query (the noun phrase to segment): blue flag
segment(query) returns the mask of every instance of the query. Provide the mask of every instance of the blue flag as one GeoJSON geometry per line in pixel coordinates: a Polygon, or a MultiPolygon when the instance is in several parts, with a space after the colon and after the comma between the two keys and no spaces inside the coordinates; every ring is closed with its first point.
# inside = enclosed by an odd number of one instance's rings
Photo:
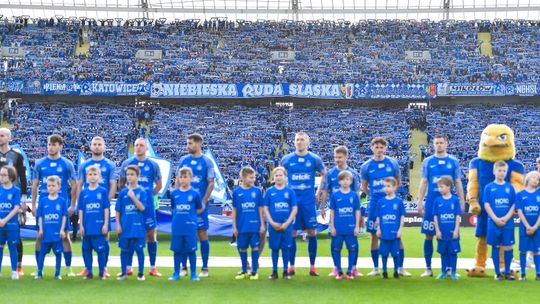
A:
{"type": "Polygon", "coordinates": [[[209,148],[203,154],[208,157],[213,163],[215,175],[214,188],[211,194],[210,198],[215,202],[224,204],[227,199],[227,184],[223,175],[217,163],[217,161],[214,155],[209,148]]]}
{"type": "Polygon", "coordinates": [[[79,150],[77,152],[77,157],[76,166],[77,172],[81,167],[81,166],[86,160],[84,153],[79,150]]]}
{"type": "MultiPolygon", "coordinates": [[[[164,197],[171,184],[172,172],[172,163],[168,160],[158,157],[158,156],[149,138],[146,138],[146,142],[148,149],[146,154],[148,158],[149,158],[157,163],[160,169],[161,174],[164,182],[161,190],[159,191],[158,195],[161,199],[164,197]]],[[[133,153],[129,153],[129,157],[133,157],[133,153]]]]}

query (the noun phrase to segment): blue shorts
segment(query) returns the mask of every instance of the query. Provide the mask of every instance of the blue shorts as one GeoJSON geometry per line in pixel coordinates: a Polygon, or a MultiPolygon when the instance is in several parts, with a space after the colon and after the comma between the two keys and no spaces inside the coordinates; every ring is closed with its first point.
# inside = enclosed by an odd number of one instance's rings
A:
{"type": "Polygon", "coordinates": [[[437,252],[442,255],[453,255],[458,253],[461,252],[460,243],[459,237],[458,239],[454,240],[437,240],[437,252]]]}
{"type": "Polygon", "coordinates": [[[488,232],[487,226],[488,220],[488,216],[483,207],[481,212],[477,217],[477,221],[475,231],[475,236],[478,237],[482,237],[487,236],[487,230],[488,232]]]}
{"type": "Polygon", "coordinates": [[[399,256],[400,248],[400,239],[388,240],[382,240],[381,238],[379,248],[379,254],[382,256],[388,256],[390,253],[393,257],[397,257],[399,256]]]}
{"type": "Polygon", "coordinates": [[[280,249],[284,250],[289,248],[292,244],[292,228],[290,225],[289,228],[285,231],[276,231],[271,227],[268,228],[269,238],[269,248],[273,250],[277,250],[280,249]]]}
{"type": "Polygon", "coordinates": [[[310,202],[303,202],[302,204],[298,204],[298,210],[293,227],[295,230],[299,230],[314,229],[317,227],[317,214],[315,204],[310,202]]]}
{"type": "Polygon", "coordinates": [[[200,230],[208,230],[209,228],[209,221],[208,216],[209,218],[209,213],[208,208],[205,208],[204,212],[200,214],[197,215],[197,229],[200,230]]]}
{"type": "Polygon", "coordinates": [[[259,232],[253,232],[251,233],[239,233],[237,239],[237,248],[240,249],[246,249],[249,247],[253,248],[255,247],[259,247],[260,243],[260,236],[259,232]]]}
{"type": "Polygon", "coordinates": [[[434,221],[434,217],[432,205],[431,203],[426,202],[425,207],[425,211],[422,222],[421,229],[421,233],[426,235],[433,236],[436,234],[434,221]]]}
{"type": "Polygon", "coordinates": [[[497,247],[501,245],[504,246],[511,246],[515,244],[514,229],[497,228],[494,228],[487,230],[487,244],[492,246],[496,246],[497,247]]]}
{"type": "Polygon", "coordinates": [[[107,248],[106,245],[106,239],[104,235],[97,235],[87,236],[87,235],[83,237],[82,242],[82,250],[85,251],[89,251],[93,250],[99,253],[103,252],[107,248]]]}
{"type": "Polygon", "coordinates": [[[17,230],[0,230],[0,245],[2,245],[3,246],[7,241],[8,245],[10,244],[17,244],[20,242],[19,235],[19,231],[17,230]]]}
{"type": "Polygon", "coordinates": [[[535,235],[530,236],[525,234],[520,234],[519,239],[519,251],[522,252],[529,252],[527,251],[536,252],[540,252],[540,232],[536,231],[535,235]]]}
{"type": "Polygon", "coordinates": [[[151,230],[156,228],[157,227],[156,216],[154,209],[151,209],[148,213],[145,208],[144,216],[144,220],[145,230],[151,230]]]}
{"type": "Polygon", "coordinates": [[[197,236],[196,232],[191,234],[185,235],[172,235],[171,238],[170,246],[170,250],[176,253],[191,253],[197,251],[198,247],[197,242],[197,236]]]}
{"type": "Polygon", "coordinates": [[[59,242],[41,242],[41,246],[40,253],[43,252],[46,254],[47,254],[52,250],[54,254],[59,254],[63,252],[63,242],[61,241],[57,241],[59,242]]]}
{"type": "Polygon", "coordinates": [[[349,251],[353,250],[357,251],[359,246],[357,237],[351,234],[347,234],[345,235],[337,235],[331,239],[331,250],[341,250],[342,248],[343,242],[345,242],[346,246],[349,251]]]}
{"type": "Polygon", "coordinates": [[[144,248],[145,246],[145,239],[144,237],[142,238],[120,238],[118,241],[118,245],[120,249],[125,250],[134,250],[138,248],[144,248]]]}
{"type": "Polygon", "coordinates": [[[367,208],[365,207],[361,207],[360,209],[360,213],[361,217],[366,217],[367,215],[367,208]]]}

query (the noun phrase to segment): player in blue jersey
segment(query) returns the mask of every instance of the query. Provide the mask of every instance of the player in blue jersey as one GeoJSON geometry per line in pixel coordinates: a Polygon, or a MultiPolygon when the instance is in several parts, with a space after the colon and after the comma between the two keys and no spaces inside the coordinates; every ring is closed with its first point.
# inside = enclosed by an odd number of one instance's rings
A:
{"type": "Polygon", "coordinates": [[[341,251],[344,241],[348,251],[348,260],[347,279],[355,279],[352,271],[356,264],[359,249],[357,236],[359,232],[360,212],[360,203],[358,194],[350,189],[353,182],[353,175],[349,170],[344,170],[338,174],[338,181],[341,187],[338,191],[332,193],[330,203],[330,222],[329,229],[332,237],[331,246],[331,251],[334,263],[337,269],[336,279],[340,281],[343,277],[343,273],[341,265],[341,251]]]}
{"type": "Polygon", "coordinates": [[[282,253],[283,267],[283,279],[290,279],[287,271],[288,269],[289,255],[292,238],[293,222],[298,209],[296,200],[296,196],[293,190],[286,186],[286,177],[287,173],[284,167],[275,167],[272,174],[275,185],[266,191],[264,199],[264,214],[269,226],[269,246],[272,251],[272,258],[273,272],[268,279],[274,280],[278,278],[278,269],[279,249],[282,253]]]}
{"type": "MultiPolygon", "coordinates": [[[[323,184],[321,198],[321,215],[325,220],[326,216],[326,201],[330,194],[340,191],[340,185],[338,179],[338,175],[345,170],[351,172],[352,176],[352,184],[350,185],[351,191],[358,194],[360,190],[360,181],[358,173],[352,168],[347,165],[347,162],[349,154],[348,148],[344,146],[339,146],[334,149],[334,155],[335,167],[329,170],[323,184]]],[[[363,276],[357,269],[355,264],[352,270],[353,276],[363,276]]],[[[329,276],[337,277],[338,273],[336,265],[329,274],[329,276]]]]}
{"type": "Polygon", "coordinates": [[[404,224],[405,206],[404,208],[403,200],[395,195],[398,185],[397,180],[393,177],[388,177],[383,180],[383,190],[386,195],[377,202],[376,218],[375,222],[377,229],[377,237],[380,238],[380,246],[378,251],[382,257],[383,269],[383,278],[388,279],[387,266],[388,254],[392,255],[394,263],[394,278],[399,279],[400,275],[398,271],[398,267],[400,259],[401,249],[400,251],[402,233],[404,224]]]}
{"type": "MultiPolygon", "coordinates": [[[[379,275],[378,260],[378,242],[376,222],[377,201],[385,196],[384,187],[384,180],[388,177],[395,177],[398,186],[401,182],[400,173],[400,168],[398,162],[393,158],[386,156],[386,152],[388,144],[387,140],[381,137],[376,137],[371,140],[370,146],[373,156],[361,166],[361,187],[363,192],[367,194],[370,198],[368,209],[367,226],[367,230],[371,235],[371,255],[374,266],[373,270],[367,275],[371,276],[375,276],[379,275]]],[[[411,275],[404,269],[402,264],[404,259],[404,250],[401,248],[398,263],[398,271],[400,275],[407,276],[411,275]]]]}
{"type": "Polygon", "coordinates": [[[191,281],[200,281],[196,273],[197,230],[197,214],[203,213],[203,208],[200,196],[198,191],[194,190],[191,185],[193,177],[193,173],[190,167],[181,167],[176,177],[176,188],[171,193],[171,207],[173,216],[171,227],[171,238],[170,249],[174,254],[174,273],[168,280],[175,281],[180,280],[180,267],[181,261],[186,255],[190,262],[191,281]]]}
{"type": "MultiPolygon", "coordinates": [[[[162,176],[158,164],[146,156],[148,149],[146,139],[142,138],[138,138],[135,142],[134,147],[134,156],[124,161],[121,166],[120,175],[120,189],[124,186],[126,178],[126,167],[130,165],[135,165],[139,167],[140,171],[138,184],[148,193],[152,196],[152,201],[145,201],[145,211],[144,211],[146,235],[148,243],[148,252],[150,263],[150,276],[161,276],[155,265],[157,254],[157,224],[156,215],[158,206],[154,197],[158,194],[162,187],[162,176]]],[[[132,275],[131,266],[131,261],[128,261],[128,275],[132,275]]]]}
{"type": "MultiPolygon", "coordinates": [[[[92,154],[92,158],[84,162],[79,168],[77,185],[79,194],[87,185],[86,174],[86,169],[91,166],[98,165],[101,172],[101,178],[99,181],[99,185],[105,188],[108,192],[109,202],[113,199],[116,194],[117,186],[117,177],[115,172],[116,168],[114,162],[104,157],[104,152],[106,148],[105,142],[102,137],[96,136],[91,140],[90,149],[92,154]]],[[[110,276],[106,267],[110,250],[109,233],[106,235],[105,252],[105,263],[104,276],[108,277],[110,276]]],[[[88,273],[86,267],[78,276],[86,277],[88,273]]]]}
{"type": "MultiPolygon", "coordinates": [[[[128,165],[125,170],[126,187],[119,192],[115,208],[116,212],[118,239],[118,244],[121,251],[121,273],[116,280],[125,280],[128,275],[127,270],[128,262],[132,260],[133,253],[137,252],[139,270],[137,278],[141,281],[145,280],[144,273],[144,253],[146,230],[145,223],[145,210],[152,200],[152,195],[139,185],[138,182],[140,171],[139,166],[135,165],[128,165]]],[[[153,205],[150,206],[153,212],[153,205]]]]}
{"type": "Polygon", "coordinates": [[[107,245],[107,241],[106,237],[109,231],[110,207],[109,192],[105,188],[100,186],[99,183],[102,178],[100,165],[96,164],[85,168],[85,180],[87,184],[85,188],[80,192],[78,199],[78,205],[82,243],[82,251],[85,267],[87,274],[83,277],[86,279],[93,279],[92,263],[93,265],[92,250],[96,251],[98,259],[99,275],[100,280],[106,278],[105,273],[107,245]]]}
{"type": "MultiPolygon", "coordinates": [[[[60,135],[54,134],[47,138],[47,156],[36,161],[32,176],[32,212],[35,217],[36,205],[39,196],[43,195],[48,196],[47,187],[47,178],[50,176],[59,176],[61,183],[58,195],[63,198],[66,203],[66,208],[68,211],[68,219],[74,214],[75,210],[77,189],[76,184],[76,176],[73,164],[72,162],[60,154],[63,148],[64,140],[60,135]]],[[[63,246],[63,250],[67,273],[69,277],[75,276],[71,269],[72,251],[72,243],[67,232],[66,237],[62,239],[63,246]]],[[[40,250],[40,238],[36,239],[36,260],[40,250]]],[[[69,230],[69,220],[64,226],[66,230],[69,230]]]]}
{"type": "Polygon", "coordinates": [[[240,279],[249,278],[252,280],[258,280],[258,266],[260,239],[260,234],[265,231],[263,213],[263,197],[260,188],[254,186],[255,178],[255,171],[250,167],[242,167],[240,174],[243,182],[240,187],[236,188],[233,193],[233,199],[232,224],[233,232],[237,238],[237,246],[242,264],[242,272],[236,275],[235,279],[240,279]],[[251,247],[252,261],[252,272],[248,274],[247,267],[248,262],[247,251],[248,247],[251,247]]]}
{"type": "Polygon", "coordinates": [[[0,274],[4,251],[4,247],[7,241],[7,243],[10,255],[12,273],[11,278],[13,281],[19,279],[19,275],[17,271],[18,257],[17,246],[20,242],[19,235],[19,222],[17,216],[19,212],[21,201],[21,190],[12,184],[17,181],[17,172],[13,166],[3,166],[0,170],[0,255],[0,274]]]}
{"type": "Polygon", "coordinates": [[[521,275],[520,280],[526,280],[527,258],[527,252],[532,252],[536,271],[536,280],[540,282],[540,233],[538,229],[540,226],[540,173],[537,171],[532,171],[527,174],[525,178],[525,189],[516,194],[516,209],[520,218],[519,237],[519,245],[520,259],[521,275]]]}
{"type": "Polygon", "coordinates": [[[298,132],[295,136],[295,152],[290,153],[282,158],[281,165],[288,171],[288,181],[289,187],[295,191],[298,207],[298,212],[294,223],[293,232],[293,239],[290,254],[290,258],[289,275],[295,275],[295,262],[297,247],[296,242],[297,230],[305,230],[308,236],[308,250],[310,262],[310,270],[309,274],[312,276],[319,276],[315,267],[315,263],[317,251],[317,245],[316,232],[317,222],[316,205],[321,193],[321,186],[317,192],[315,192],[315,177],[318,172],[321,176],[321,180],[325,181],[326,170],[320,157],[314,153],[309,151],[310,139],[306,132],[298,132]]]}
{"type": "Polygon", "coordinates": [[[483,205],[488,216],[487,237],[487,244],[492,246],[492,257],[496,274],[495,280],[515,280],[515,278],[510,272],[510,266],[513,258],[514,232],[514,226],[513,217],[515,210],[515,191],[512,185],[505,180],[508,168],[507,162],[502,161],[497,161],[493,167],[493,172],[495,177],[495,181],[486,185],[483,194],[483,205]],[[504,251],[504,276],[501,274],[500,263],[500,246],[504,251]]]}
{"type": "Polygon", "coordinates": [[[441,257],[441,264],[442,262],[441,272],[437,277],[440,281],[446,277],[447,269],[451,268],[451,276],[452,280],[459,280],[456,272],[457,262],[457,255],[460,251],[459,229],[461,218],[461,202],[456,196],[451,193],[454,178],[450,176],[443,176],[438,178],[437,182],[439,195],[433,203],[433,207],[434,223],[438,245],[437,250],[441,257]]]}
{"type": "MultiPolygon", "coordinates": [[[[199,134],[195,133],[187,136],[187,150],[189,154],[183,156],[180,160],[177,174],[182,167],[188,167],[192,169],[193,177],[191,184],[194,190],[198,192],[202,200],[203,212],[197,216],[197,232],[201,250],[202,266],[200,277],[208,277],[208,264],[210,249],[208,234],[209,225],[207,204],[214,188],[214,181],[215,175],[213,163],[208,157],[202,154],[203,137],[199,134]]],[[[187,274],[187,255],[182,262],[183,268],[181,272],[181,276],[187,274]]]]}
{"type": "Polygon", "coordinates": [[[461,206],[461,210],[464,210],[465,204],[463,187],[461,179],[462,177],[459,161],[454,157],[447,154],[448,141],[445,135],[436,135],[433,140],[433,145],[435,154],[425,159],[422,164],[421,178],[418,191],[418,213],[423,216],[421,231],[426,236],[423,245],[426,268],[421,277],[432,277],[433,273],[431,266],[431,262],[433,254],[433,238],[435,231],[433,217],[433,203],[436,198],[440,196],[438,189],[437,182],[441,176],[450,176],[455,186],[455,192],[460,201],[461,206]]]}
{"type": "Polygon", "coordinates": [[[45,256],[52,250],[56,258],[55,275],[55,279],[59,280],[63,279],[60,274],[61,258],[63,247],[62,240],[66,238],[67,233],[65,229],[68,214],[66,199],[60,195],[61,181],[58,176],[52,175],[47,177],[45,182],[47,189],[47,195],[41,193],[39,200],[39,205],[36,213],[38,224],[38,240],[40,240],[40,250],[37,263],[38,269],[35,279],[39,280],[43,278],[43,271],[45,256]]]}

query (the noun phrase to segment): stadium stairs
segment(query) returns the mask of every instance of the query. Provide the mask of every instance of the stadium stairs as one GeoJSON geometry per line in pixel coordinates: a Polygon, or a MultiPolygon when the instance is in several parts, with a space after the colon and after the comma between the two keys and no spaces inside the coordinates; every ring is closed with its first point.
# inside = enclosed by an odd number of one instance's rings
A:
{"type": "Polygon", "coordinates": [[[428,145],[427,133],[417,129],[412,129],[412,135],[409,140],[411,147],[410,153],[414,156],[413,163],[414,161],[413,169],[408,173],[410,174],[409,191],[415,202],[418,197],[418,186],[420,181],[421,175],[422,160],[421,157],[420,145],[428,145]]]}
{"type": "Polygon", "coordinates": [[[90,54],[90,41],[89,39],[86,31],[83,31],[82,36],[83,37],[78,36],[77,39],[75,51],[75,56],[89,56],[90,54]],[[82,44],[79,43],[80,40],[82,40],[82,44]]]}
{"type": "Polygon", "coordinates": [[[480,51],[483,56],[489,57],[493,57],[492,47],[491,40],[491,33],[489,32],[479,32],[478,34],[478,38],[482,43],[480,47],[480,51]]]}

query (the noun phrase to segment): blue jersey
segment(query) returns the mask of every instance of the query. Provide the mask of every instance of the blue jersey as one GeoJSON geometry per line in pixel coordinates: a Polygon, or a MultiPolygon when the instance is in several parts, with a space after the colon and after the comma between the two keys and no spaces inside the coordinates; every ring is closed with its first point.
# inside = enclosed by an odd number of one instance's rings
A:
{"type": "Polygon", "coordinates": [[[332,194],[330,200],[330,209],[334,211],[334,226],[337,235],[349,235],[354,234],[354,230],[356,226],[357,221],[359,220],[356,216],[356,211],[360,209],[360,203],[359,198],[356,192],[350,191],[348,193],[344,193],[341,191],[337,191],[332,194]]]}
{"type": "Polygon", "coordinates": [[[171,227],[172,235],[195,235],[197,231],[197,210],[202,208],[201,198],[198,192],[192,188],[185,191],[177,188],[171,192],[172,223],[171,227]]]}
{"type": "Polygon", "coordinates": [[[281,161],[283,167],[285,167],[288,173],[288,184],[291,189],[295,191],[298,204],[311,205],[315,203],[315,182],[316,172],[321,173],[325,172],[325,168],[321,159],[319,156],[311,152],[303,156],[298,155],[294,152],[292,152],[283,157],[281,161]]]}
{"type": "Polygon", "coordinates": [[[384,189],[384,179],[388,177],[395,177],[396,179],[400,178],[400,170],[398,162],[393,158],[386,156],[383,160],[379,161],[372,159],[365,162],[361,167],[360,177],[362,181],[366,181],[368,184],[370,200],[369,208],[371,212],[375,212],[377,210],[376,203],[381,199],[385,197],[384,189]]]}
{"type": "Polygon", "coordinates": [[[179,166],[176,173],[178,176],[179,170],[183,167],[188,167],[192,169],[193,173],[193,177],[191,183],[191,185],[195,191],[197,191],[202,199],[204,196],[208,187],[208,179],[214,179],[215,177],[214,167],[212,162],[207,156],[203,155],[199,157],[194,157],[189,154],[184,156],[180,159],[179,166]]]}
{"type": "Polygon", "coordinates": [[[259,211],[263,204],[262,192],[259,188],[254,186],[248,189],[245,189],[241,187],[236,188],[233,192],[233,198],[232,202],[237,214],[236,221],[236,225],[239,233],[251,233],[259,232],[261,224],[259,211]]]}
{"type": "Polygon", "coordinates": [[[399,230],[401,221],[401,216],[404,216],[406,212],[402,199],[397,197],[390,199],[383,197],[377,203],[377,210],[376,214],[379,219],[379,221],[381,232],[381,239],[386,240],[393,240],[397,238],[397,231],[399,230]]]}
{"type": "Polygon", "coordinates": [[[271,217],[274,222],[279,223],[285,223],[288,219],[292,211],[293,207],[297,206],[296,196],[293,190],[288,187],[285,187],[281,189],[277,189],[275,186],[268,189],[265,194],[263,203],[268,209],[271,217]]]}
{"type": "MultiPolygon", "coordinates": [[[[118,238],[143,238],[146,236],[146,232],[144,224],[144,217],[143,212],[140,211],[132,200],[128,195],[128,188],[124,188],[119,192],[115,208],[117,213],[121,214],[120,224],[121,222],[122,232],[118,238]]],[[[145,210],[149,208],[147,206],[144,202],[148,199],[148,192],[141,187],[139,187],[133,190],[133,191],[138,200],[145,205],[145,210]]]]}
{"type": "Polygon", "coordinates": [[[98,161],[91,159],[87,160],[80,166],[78,174],[78,180],[83,181],[83,188],[86,188],[88,185],[86,179],[86,169],[91,166],[98,165],[100,169],[102,178],[99,183],[103,187],[108,191],[110,190],[110,181],[117,179],[115,171],[116,165],[110,160],[106,158],[98,161]]]}
{"type": "Polygon", "coordinates": [[[127,166],[132,165],[138,166],[140,170],[140,174],[138,180],[139,185],[147,191],[150,191],[153,195],[154,187],[155,183],[162,178],[161,174],[160,169],[157,163],[149,158],[147,158],[143,161],[138,160],[134,157],[131,157],[123,162],[121,166],[120,175],[121,178],[125,178],[126,174],[125,170],[127,166]]]}
{"type": "MultiPolygon", "coordinates": [[[[341,171],[336,166],[329,170],[326,176],[322,187],[330,193],[334,193],[340,190],[340,186],[338,180],[338,176],[341,171]]],[[[353,178],[351,186],[351,190],[354,192],[358,192],[360,189],[360,182],[358,173],[353,169],[348,166],[345,170],[351,172],[353,178]]]]}
{"type": "MultiPolygon", "coordinates": [[[[493,168],[494,162],[485,161],[477,157],[470,161],[469,171],[477,171],[478,185],[486,185],[495,180],[495,177],[493,173],[493,168]]],[[[508,166],[508,172],[505,181],[510,182],[512,175],[519,174],[524,174],[525,169],[523,164],[519,161],[515,160],[507,160],[506,162],[508,166]]],[[[483,198],[485,186],[478,189],[478,202],[480,203],[485,202],[485,199],[483,198]]]]}
{"type": "MultiPolygon", "coordinates": [[[[7,189],[2,185],[0,188],[0,218],[4,218],[10,214],[16,206],[20,206],[21,200],[21,192],[19,188],[15,186],[10,187],[12,188],[7,189]]],[[[15,231],[19,229],[18,213],[6,223],[4,227],[0,227],[0,230],[4,230],[15,231]]]]}
{"type": "Polygon", "coordinates": [[[436,198],[440,196],[437,183],[442,176],[450,176],[454,182],[457,180],[462,178],[462,176],[459,165],[459,161],[455,157],[448,155],[446,157],[440,158],[434,155],[425,159],[422,163],[421,177],[427,180],[428,184],[426,195],[426,202],[433,202],[436,198]]]}
{"type": "MultiPolygon", "coordinates": [[[[490,205],[491,209],[492,209],[494,214],[499,218],[506,216],[511,208],[515,203],[515,191],[513,186],[509,182],[504,182],[504,184],[500,185],[494,182],[487,184],[484,190],[483,203],[490,205]]],[[[488,230],[493,229],[498,229],[499,227],[495,224],[490,216],[488,219],[488,230]]],[[[503,228],[506,229],[513,229],[514,223],[512,219],[510,219],[503,228]]]]}
{"type": "MultiPolygon", "coordinates": [[[[534,226],[536,223],[540,214],[540,189],[537,189],[535,192],[531,193],[526,190],[523,190],[516,194],[516,198],[515,205],[517,210],[521,210],[526,219],[530,226],[534,226]]],[[[520,222],[520,234],[525,236],[526,230],[524,224],[520,222]]]]}
{"type": "Polygon", "coordinates": [[[61,180],[61,186],[59,192],[59,196],[64,197],[68,203],[70,185],[69,182],[77,180],[73,164],[71,161],[64,157],[53,160],[48,157],[44,157],[36,161],[32,174],[33,180],[39,180],[39,194],[42,196],[48,196],[47,185],[47,178],[50,176],[58,176],[61,180]]]}
{"type": "Polygon", "coordinates": [[[60,242],[61,240],[60,231],[61,233],[62,223],[63,217],[65,217],[67,223],[67,211],[66,200],[59,196],[53,200],[49,199],[48,195],[43,195],[39,197],[39,203],[36,214],[37,219],[42,218],[43,235],[42,242],[47,243],[51,243],[60,242]]]}
{"type": "Polygon", "coordinates": [[[79,195],[77,209],[83,212],[83,225],[85,230],[85,234],[89,236],[102,235],[102,228],[105,222],[105,216],[104,212],[106,208],[110,210],[109,192],[103,187],[98,186],[96,189],[91,189],[87,188],[83,189],[79,195]]]}
{"type": "Polygon", "coordinates": [[[439,229],[442,235],[442,240],[452,240],[456,222],[457,216],[461,216],[461,212],[462,213],[459,200],[457,196],[453,195],[448,199],[446,199],[441,196],[437,197],[434,202],[434,216],[437,216],[438,221],[439,229]]]}

